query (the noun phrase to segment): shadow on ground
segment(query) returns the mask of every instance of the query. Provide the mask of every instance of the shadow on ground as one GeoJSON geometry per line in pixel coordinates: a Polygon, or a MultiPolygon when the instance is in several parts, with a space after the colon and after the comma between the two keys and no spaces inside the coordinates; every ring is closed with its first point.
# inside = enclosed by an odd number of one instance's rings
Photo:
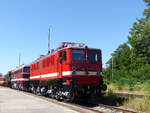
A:
{"type": "Polygon", "coordinates": [[[113,106],[120,107],[118,106],[124,105],[122,104],[128,100],[128,99],[124,97],[117,96],[116,94],[110,92],[106,92],[108,93],[105,93],[98,97],[94,97],[90,99],[91,98],[85,98],[83,99],[77,100],[73,103],[80,105],[88,107],[95,107],[99,105],[100,104],[108,105],[113,106]]]}

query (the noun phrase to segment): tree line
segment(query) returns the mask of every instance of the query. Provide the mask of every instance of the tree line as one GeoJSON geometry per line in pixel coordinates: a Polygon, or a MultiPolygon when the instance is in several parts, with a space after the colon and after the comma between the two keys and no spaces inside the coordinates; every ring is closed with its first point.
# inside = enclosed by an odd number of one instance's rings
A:
{"type": "Polygon", "coordinates": [[[113,83],[120,86],[129,85],[131,90],[136,84],[141,84],[146,83],[150,85],[150,0],[144,0],[144,1],[146,4],[147,8],[144,10],[142,18],[136,20],[129,32],[128,41],[120,45],[119,46],[113,53],[112,56],[107,63],[107,67],[104,69],[104,73],[106,76],[106,81],[109,83],[113,83]]]}

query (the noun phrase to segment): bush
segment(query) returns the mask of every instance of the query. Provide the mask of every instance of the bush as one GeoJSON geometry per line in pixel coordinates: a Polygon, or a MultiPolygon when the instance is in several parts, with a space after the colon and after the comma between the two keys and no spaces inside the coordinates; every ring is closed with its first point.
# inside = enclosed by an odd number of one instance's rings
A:
{"type": "Polygon", "coordinates": [[[143,84],[143,88],[147,95],[150,95],[150,80],[148,81],[143,84]]]}
{"type": "Polygon", "coordinates": [[[118,86],[116,87],[120,90],[124,89],[132,91],[133,90],[137,90],[142,89],[140,90],[146,91],[150,93],[150,65],[144,65],[146,66],[142,66],[141,68],[134,70],[127,70],[125,67],[120,70],[115,70],[114,73],[113,79],[111,76],[111,79],[109,74],[109,78],[108,80],[106,76],[106,80],[108,83],[112,83],[116,85],[114,86],[118,86]]]}

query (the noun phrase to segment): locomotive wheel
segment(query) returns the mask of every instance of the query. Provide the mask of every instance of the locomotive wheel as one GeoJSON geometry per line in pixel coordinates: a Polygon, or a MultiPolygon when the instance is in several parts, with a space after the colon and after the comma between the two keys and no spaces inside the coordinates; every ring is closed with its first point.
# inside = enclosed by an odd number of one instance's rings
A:
{"type": "Polygon", "coordinates": [[[35,94],[36,90],[37,89],[33,86],[31,86],[30,89],[31,93],[35,94]]]}
{"type": "Polygon", "coordinates": [[[60,100],[61,100],[59,95],[57,93],[55,96],[55,99],[59,101],[60,100]]]}
{"type": "Polygon", "coordinates": [[[62,99],[66,102],[73,102],[75,98],[75,95],[73,91],[70,91],[67,96],[62,99]]]}
{"type": "Polygon", "coordinates": [[[41,96],[40,87],[37,87],[35,93],[37,94],[35,95],[41,96]]]}
{"type": "Polygon", "coordinates": [[[49,95],[49,97],[55,99],[56,92],[54,88],[51,88],[52,91],[49,95]]]}
{"type": "Polygon", "coordinates": [[[47,94],[46,95],[47,89],[46,87],[41,87],[40,89],[40,93],[42,96],[46,96],[47,94]]]}
{"type": "Polygon", "coordinates": [[[55,95],[53,94],[51,94],[51,98],[55,99],[55,95]]]}
{"type": "Polygon", "coordinates": [[[56,92],[55,99],[56,97],[56,100],[60,101],[61,99],[61,90],[59,88],[56,92]]]}

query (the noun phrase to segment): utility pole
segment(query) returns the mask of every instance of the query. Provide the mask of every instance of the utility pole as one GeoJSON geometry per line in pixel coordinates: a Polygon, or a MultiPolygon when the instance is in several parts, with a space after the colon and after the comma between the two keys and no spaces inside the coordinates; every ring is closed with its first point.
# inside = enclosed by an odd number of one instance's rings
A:
{"type": "Polygon", "coordinates": [[[53,26],[49,25],[48,34],[48,53],[50,53],[50,41],[51,31],[51,27],[53,26]]]}
{"type": "Polygon", "coordinates": [[[113,76],[113,72],[114,68],[113,69],[114,65],[114,59],[112,54],[112,79],[114,75],[113,76]]]}
{"type": "Polygon", "coordinates": [[[21,63],[21,53],[19,53],[19,67],[21,63]]]}

